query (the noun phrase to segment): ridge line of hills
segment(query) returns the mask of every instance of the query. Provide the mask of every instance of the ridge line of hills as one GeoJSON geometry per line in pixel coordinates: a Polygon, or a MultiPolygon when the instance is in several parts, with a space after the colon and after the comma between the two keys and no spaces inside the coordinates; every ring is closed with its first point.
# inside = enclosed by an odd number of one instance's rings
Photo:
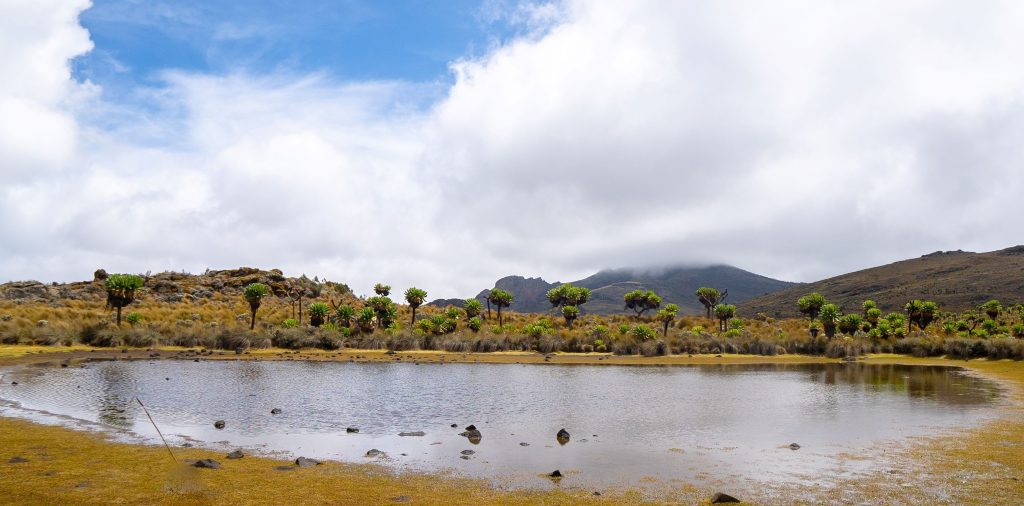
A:
{"type": "MultiPolygon", "coordinates": [[[[653,290],[663,297],[663,304],[678,303],[682,314],[702,314],[703,309],[693,294],[699,286],[730,290],[726,302],[737,305],[740,315],[753,316],[760,312],[772,317],[798,317],[795,300],[808,293],[818,292],[847,311],[859,311],[862,300],[871,299],[886,311],[898,311],[911,299],[931,299],[948,311],[970,309],[992,298],[1008,303],[1024,302],[1024,245],[989,252],[942,251],[844,274],[809,283],[795,283],[773,279],[727,265],[649,269],[615,269],[603,270],[571,284],[592,289],[591,300],[580,308],[584,313],[607,314],[623,312],[623,294],[634,289],[653,290]]],[[[331,282],[318,283],[305,277],[286,277],[277,269],[265,270],[244,267],[195,274],[165,272],[146,277],[146,296],[167,303],[239,295],[245,285],[252,282],[266,282],[277,297],[285,297],[289,286],[316,286],[325,296],[356,298],[347,285],[331,282]]],[[[93,280],[67,283],[44,283],[36,281],[14,281],[0,284],[0,300],[55,302],[62,300],[103,300],[105,295],[99,270],[93,280]]],[[[519,312],[555,314],[546,298],[546,291],[563,283],[550,283],[538,277],[507,276],[495,282],[495,287],[511,291],[515,297],[511,310],[519,312]]],[[[463,299],[438,299],[426,304],[434,306],[462,305],[463,299]]],[[[482,290],[475,297],[482,300],[490,290],[482,290]]],[[[400,289],[392,297],[402,303],[400,289]]]]}

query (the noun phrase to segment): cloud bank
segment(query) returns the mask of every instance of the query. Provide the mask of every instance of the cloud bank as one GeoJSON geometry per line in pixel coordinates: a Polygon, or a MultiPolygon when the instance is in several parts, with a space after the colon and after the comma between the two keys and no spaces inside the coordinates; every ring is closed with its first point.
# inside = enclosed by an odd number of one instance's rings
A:
{"type": "Polygon", "coordinates": [[[451,62],[455,82],[441,91],[436,83],[346,81],[330,73],[216,74],[162,72],[157,85],[112,97],[94,83],[73,80],[68,65],[93,47],[77,19],[87,1],[11,2],[0,8],[0,53],[10,56],[0,70],[0,279],[83,279],[99,266],[112,271],[187,270],[253,265],[345,281],[363,294],[377,281],[425,287],[432,297],[469,295],[511,272],[567,281],[605,267],[723,262],[782,279],[811,280],[939,249],[994,250],[1020,241],[1024,163],[1024,66],[1017,64],[1024,41],[1024,6],[1018,2],[692,2],[634,1],[526,3],[504,14],[524,24],[521,35],[477,58],[451,62]]]}

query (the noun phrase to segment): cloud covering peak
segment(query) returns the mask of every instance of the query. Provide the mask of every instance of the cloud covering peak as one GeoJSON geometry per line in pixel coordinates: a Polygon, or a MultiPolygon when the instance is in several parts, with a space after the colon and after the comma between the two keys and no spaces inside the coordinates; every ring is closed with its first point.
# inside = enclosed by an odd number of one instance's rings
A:
{"type": "Polygon", "coordinates": [[[810,280],[938,249],[994,250],[1015,242],[1013,219],[1024,211],[1024,67],[1015,63],[1023,41],[1024,7],[1015,2],[791,2],[760,4],[745,2],[569,1],[521,4],[509,14],[526,26],[521,34],[481,55],[452,62],[453,82],[352,81],[331,72],[160,72],[152,84],[121,93],[104,93],[99,84],[72,79],[68,61],[93,47],[77,19],[86,2],[20,2],[0,8],[0,47],[12,58],[0,71],[0,215],[0,278],[81,279],[100,266],[115,272],[257,265],[345,281],[362,294],[377,281],[425,287],[433,296],[468,296],[507,273],[573,280],[604,267],[716,262],[788,280],[810,280]]]}

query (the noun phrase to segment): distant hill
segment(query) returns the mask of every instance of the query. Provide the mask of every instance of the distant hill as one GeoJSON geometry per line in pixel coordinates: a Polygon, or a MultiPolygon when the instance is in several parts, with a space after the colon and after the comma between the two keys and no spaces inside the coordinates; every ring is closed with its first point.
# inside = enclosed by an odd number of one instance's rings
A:
{"type": "Polygon", "coordinates": [[[863,270],[771,293],[739,304],[741,314],[750,315],[760,312],[776,317],[799,316],[795,300],[808,293],[818,292],[847,310],[858,310],[864,299],[872,299],[885,311],[901,310],[906,302],[913,299],[926,299],[936,301],[943,310],[965,310],[994,298],[1006,303],[1024,302],[1024,246],[1016,246],[986,254],[960,251],[936,252],[921,257],[863,270]]]}
{"type": "MultiPolygon", "coordinates": [[[[575,285],[592,289],[592,299],[581,308],[585,313],[606,314],[623,312],[623,294],[634,289],[650,289],[662,296],[665,304],[674,303],[679,305],[683,314],[702,314],[703,308],[693,294],[700,286],[710,286],[729,291],[728,302],[735,303],[768,293],[794,286],[794,283],[776,280],[726,265],[716,265],[701,267],[676,267],[657,269],[624,269],[604,270],[584,279],[571,282],[575,285]]],[[[546,292],[562,283],[550,283],[540,278],[525,278],[521,276],[508,276],[498,280],[494,286],[511,292],[516,296],[510,309],[518,312],[539,313],[551,312],[551,307],[546,298],[546,292]]],[[[431,305],[442,306],[460,301],[450,299],[433,301],[431,305]]],[[[483,290],[476,296],[482,301],[490,290],[483,290]]]]}

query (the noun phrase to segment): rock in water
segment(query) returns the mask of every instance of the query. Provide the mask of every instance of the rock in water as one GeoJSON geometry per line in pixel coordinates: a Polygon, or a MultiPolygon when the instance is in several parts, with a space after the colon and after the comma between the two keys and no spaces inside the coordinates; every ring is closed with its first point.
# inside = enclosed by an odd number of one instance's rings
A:
{"type": "Polygon", "coordinates": [[[348,427],[346,430],[347,433],[358,433],[359,431],[359,429],[355,427],[348,427]]]}
{"type": "Polygon", "coordinates": [[[274,408],[269,412],[273,415],[276,415],[281,413],[283,411],[279,408],[274,408]]]}
{"type": "Polygon", "coordinates": [[[564,476],[562,474],[559,469],[558,471],[556,468],[556,470],[550,473],[549,476],[552,478],[560,478],[564,476]]]}
{"type": "Polygon", "coordinates": [[[425,432],[421,431],[415,431],[413,432],[403,432],[399,433],[399,436],[406,437],[410,437],[425,436],[425,432]]]}
{"type": "Polygon", "coordinates": [[[717,493],[712,497],[711,504],[730,503],[740,503],[740,500],[730,495],[722,493],[717,493]]]}
{"type": "Polygon", "coordinates": [[[478,429],[472,424],[465,427],[464,431],[474,431],[478,429]]]}
{"type": "Polygon", "coordinates": [[[459,452],[463,455],[473,455],[475,452],[472,450],[467,450],[469,449],[459,452]]]}
{"type": "Polygon", "coordinates": [[[564,445],[568,443],[570,439],[570,434],[564,429],[560,429],[556,435],[556,439],[560,445],[564,445]]]}
{"type": "Polygon", "coordinates": [[[223,420],[219,420],[214,422],[214,427],[217,429],[224,429],[227,423],[223,420]]]}
{"type": "Polygon", "coordinates": [[[300,468],[304,468],[313,467],[322,463],[316,460],[304,457],[299,457],[295,462],[296,466],[300,468]]]}
{"type": "Polygon", "coordinates": [[[240,450],[235,450],[227,454],[226,458],[229,459],[240,459],[244,457],[244,453],[240,450]]]}
{"type": "Polygon", "coordinates": [[[383,454],[384,453],[377,449],[372,449],[368,451],[367,451],[365,455],[367,457],[377,457],[383,455],[383,454]]]}
{"type": "Polygon", "coordinates": [[[221,467],[220,463],[212,459],[203,459],[196,461],[193,465],[193,467],[199,468],[216,469],[220,469],[221,467]]]}
{"type": "Polygon", "coordinates": [[[794,450],[798,450],[802,447],[799,444],[795,443],[791,443],[789,446],[790,449],[796,451],[794,450]]]}

